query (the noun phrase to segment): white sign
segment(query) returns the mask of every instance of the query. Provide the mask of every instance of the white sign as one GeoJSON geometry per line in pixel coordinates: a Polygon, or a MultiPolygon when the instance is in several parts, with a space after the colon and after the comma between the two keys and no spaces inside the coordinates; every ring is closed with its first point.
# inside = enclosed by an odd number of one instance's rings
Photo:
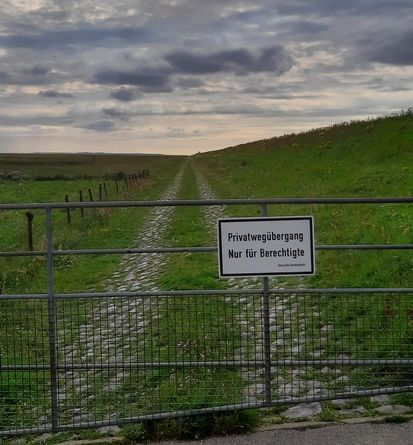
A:
{"type": "Polygon", "coordinates": [[[313,216],[297,216],[291,217],[239,218],[218,220],[219,270],[219,277],[242,276],[298,275],[315,275],[314,229],[313,216]]]}

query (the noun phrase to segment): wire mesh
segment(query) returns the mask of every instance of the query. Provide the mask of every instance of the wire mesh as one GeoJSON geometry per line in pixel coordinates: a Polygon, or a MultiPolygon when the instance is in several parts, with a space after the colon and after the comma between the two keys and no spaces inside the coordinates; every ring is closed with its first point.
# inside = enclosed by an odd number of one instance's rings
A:
{"type": "Polygon", "coordinates": [[[49,357],[47,331],[48,323],[47,302],[43,300],[14,300],[0,299],[0,332],[2,340],[0,347],[0,430],[15,430],[48,424],[50,417],[50,386],[49,357]]]}
{"type": "Polygon", "coordinates": [[[281,295],[272,299],[273,312],[271,321],[272,359],[276,364],[277,374],[273,381],[274,397],[279,401],[295,398],[312,401],[316,398],[325,399],[333,399],[339,396],[353,396],[369,394],[373,390],[390,393],[401,387],[412,388],[413,383],[412,372],[413,361],[411,359],[413,335],[411,315],[411,294],[359,294],[306,294],[285,296],[281,295]],[[398,363],[399,359],[407,359],[404,364],[398,363]]]}
{"type": "MultiPolygon", "coordinates": [[[[61,426],[132,418],[154,414],[237,404],[244,402],[255,403],[254,394],[245,392],[243,378],[239,371],[241,360],[262,360],[254,345],[255,337],[243,334],[256,331],[257,319],[241,323],[245,304],[236,296],[153,297],[119,298],[81,300],[72,299],[58,303],[59,321],[58,339],[59,347],[59,363],[65,370],[59,372],[59,405],[61,426]]],[[[249,304],[259,308],[260,297],[249,297],[249,304]]],[[[242,371],[251,372],[249,364],[242,371]]]]}

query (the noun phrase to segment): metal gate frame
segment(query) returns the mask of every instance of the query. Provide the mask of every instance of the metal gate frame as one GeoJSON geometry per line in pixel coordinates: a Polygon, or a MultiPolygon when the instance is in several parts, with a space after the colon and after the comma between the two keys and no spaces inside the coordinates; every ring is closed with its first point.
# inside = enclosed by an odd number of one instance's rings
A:
{"type": "MultiPolygon", "coordinates": [[[[40,369],[50,371],[51,426],[43,428],[27,428],[16,430],[0,431],[0,436],[46,432],[54,432],[80,428],[104,426],[132,422],[248,408],[270,407],[275,405],[346,398],[353,396],[386,394],[413,391],[413,385],[366,390],[357,390],[356,394],[348,393],[314,396],[310,398],[293,397],[280,400],[273,400],[271,389],[271,366],[317,366],[392,365],[409,366],[413,365],[413,359],[343,359],[339,361],[328,359],[285,360],[275,361],[271,359],[270,337],[269,300],[270,295],[311,294],[413,294],[413,288],[306,288],[270,289],[268,277],[262,277],[262,287],[254,289],[200,290],[161,291],[155,292],[88,292],[59,294],[55,292],[54,267],[55,256],[77,255],[208,252],[217,252],[217,246],[205,247],[131,248],[95,249],[72,249],[62,250],[53,248],[52,211],[58,209],[113,208],[134,208],[194,206],[259,206],[262,216],[266,216],[268,205],[385,204],[413,204],[413,197],[388,197],[386,198],[274,198],[240,199],[124,201],[35,203],[13,204],[0,204],[0,211],[31,209],[44,210],[45,218],[46,250],[36,251],[0,252],[0,257],[19,257],[42,256],[46,257],[47,276],[47,294],[0,294],[0,300],[25,300],[30,299],[47,300],[48,315],[49,365],[5,365],[0,362],[0,372],[40,369]],[[264,400],[255,404],[248,403],[211,407],[186,411],[164,412],[131,418],[89,423],[81,423],[62,427],[59,423],[58,381],[57,374],[59,370],[65,369],[65,365],[59,365],[57,358],[58,353],[56,339],[57,334],[56,301],[63,299],[77,299],[119,297],[155,297],[227,295],[258,295],[262,295],[263,361],[249,361],[243,360],[226,362],[218,361],[190,362],[190,366],[239,367],[251,366],[264,368],[264,400]]],[[[346,244],[324,245],[315,245],[315,250],[413,250],[413,244],[346,244]]],[[[137,368],[166,367],[185,367],[189,364],[185,362],[131,363],[130,365],[137,368]]],[[[95,364],[93,369],[98,369],[99,365],[95,364]]]]}

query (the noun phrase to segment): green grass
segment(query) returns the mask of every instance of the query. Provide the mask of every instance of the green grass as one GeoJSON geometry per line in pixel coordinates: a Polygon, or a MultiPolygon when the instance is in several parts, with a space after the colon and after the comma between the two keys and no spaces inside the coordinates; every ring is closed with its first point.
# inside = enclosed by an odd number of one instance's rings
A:
{"type": "MultiPolygon", "coordinates": [[[[148,351],[149,357],[156,351],[161,361],[187,361],[220,360],[230,357],[231,352],[238,347],[237,342],[239,327],[233,323],[229,323],[232,319],[234,309],[220,297],[213,296],[209,298],[195,296],[169,298],[161,303],[161,316],[155,329],[157,333],[153,350],[148,351]]],[[[243,384],[238,371],[227,368],[201,368],[197,370],[174,369],[160,373],[155,380],[159,388],[160,409],[168,409],[168,404],[175,409],[201,408],[211,406],[240,403],[243,384]],[[190,382],[182,386],[176,383],[182,380],[190,382]]],[[[215,259],[213,255],[200,253],[172,254],[165,270],[158,278],[158,285],[163,289],[219,289],[224,285],[217,280],[215,259]]],[[[210,244],[212,235],[205,230],[204,216],[200,207],[179,207],[175,211],[167,237],[173,246],[201,246],[210,244]]],[[[184,175],[181,189],[178,198],[185,199],[196,197],[196,185],[192,170],[187,168],[184,175]]]]}
{"type": "Polygon", "coordinates": [[[53,178],[61,176],[69,178],[102,178],[106,176],[113,176],[120,172],[128,174],[137,173],[148,168],[152,177],[162,170],[166,164],[172,166],[179,162],[182,157],[176,156],[129,154],[114,155],[112,154],[84,154],[52,153],[20,154],[2,153],[0,156],[0,174],[6,174],[17,171],[27,178],[41,178],[42,180],[48,177],[53,178]]]}
{"type": "MultiPolygon", "coordinates": [[[[79,210],[72,211],[72,222],[68,225],[65,211],[53,210],[54,247],[58,249],[129,247],[136,237],[138,230],[148,213],[148,209],[86,209],[82,219],[79,210]]],[[[98,256],[58,256],[55,260],[56,291],[61,292],[84,290],[93,287],[101,291],[105,277],[109,277],[119,262],[119,256],[98,256]]],[[[69,194],[72,200],[78,200],[77,192],[92,187],[96,190],[97,181],[75,180],[71,181],[28,181],[18,184],[13,181],[0,181],[0,202],[46,202],[63,200],[63,192],[69,194]]],[[[46,277],[44,267],[44,257],[35,257],[30,259],[1,259],[0,289],[5,293],[45,292],[46,287],[46,277]]],[[[182,160],[176,158],[172,160],[165,158],[163,165],[154,170],[151,177],[131,187],[123,193],[116,194],[115,185],[108,183],[109,199],[144,200],[158,197],[175,175],[182,160]]],[[[8,211],[0,213],[0,250],[27,250],[27,233],[25,211],[8,211]]],[[[46,246],[45,233],[45,219],[42,211],[34,211],[34,250],[44,250],[46,246]]]]}
{"type": "Polygon", "coordinates": [[[125,426],[122,430],[122,435],[128,443],[143,443],[149,441],[160,441],[174,439],[182,440],[201,439],[213,435],[225,435],[246,433],[253,430],[257,425],[259,421],[257,411],[253,410],[246,410],[244,411],[223,413],[191,416],[186,418],[173,418],[160,421],[149,421],[138,424],[133,424],[125,426]]]}
{"type": "Polygon", "coordinates": [[[413,113],[407,113],[399,116],[357,123],[338,125],[295,135],[289,135],[255,142],[219,151],[196,155],[195,158],[203,168],[204,173],[221,195],[242,197],[261,196],[301,196],[305,197],[336,196],[393,196],[411,190],[413,179],[413,170],[410,164],[413,148],[413,113]]]}
{"type": "MultiPolygon", "coordinates": [[[[194,161],[220,198],[289,197],[329,197],[410,196],[413,188],[413,112],[363,122],[353,122],[296,134],[264,140],[194,156],[194,161]]],[[[330,323],[334,325],[334,331],[329,337],[322,358],[337,357],[341,352],[353,358],[413,358],[413,305],[409,294],[345,295],[324,295],[305,299],[310,302],[306,309],[310,315],[316,302],[321,322],[308,323],[315,346],[323,325],[330,323]]],[[[269,206],[269,215],[313,215],[315,219],[316,244],[362,244],[413,243],[413,213],[410,205],[383,205],[289,205],[269,206]]],[[[413,287],[413,262],[410,250],[386,251],[316,251],[316,276],[305,281],[309,287],[413,287]]],[[[357,380],[365,386],[411,384],[411,368],[373,367],[356,372],[357,380]]],[[[236,206],[228,208],[228,216],[251,216],[259,214],[259,207],[236,206]]],[[[294,280],[286,280],[293,288],[294,280]]]]}
{"type": "MultiPolygon", "coordinates": [[[[237,369],[212,367],[195,369],[176,368],[132,371],[123,381],[119,390],[126,398],[102,391],[90,405],[98,420],[110,410],[116,411],[121,418],[156,412],[172,411],[240,403],[244,384],[237,369]]],[[[228,357],[238,348],[239,325],[226,323],[234,318],[234,308],[219,297],[183,297],[156,300],[160,318],[151,322],[150,332],[145,335],[145,347],[136,351],[138,361],[175,361],[216,360],[228,357]]],[[[68,227],[63,212],[57,214],[56,247],[66,248],[126,246],[133,240],[145,213],[129,215],[130,211],[120,210],[97,220],[91,211],[82,221],[79,214],[68,227]]],[[[26,302],[17,301],[5,314],[5,326],[10,326],[17,319],[19,328],[25,328],[24,341],[15,341],[15,329],[3,333],[3,338],[13,346],[6,354],[10,359],[16,346],[22,362],[48,362],[48,347],[45,336],[34,334],[40,330],[47,331],[47,307],[36,301],[29,310],[26,302]],[[32,337],[32,345],[25,340],[32,337]]],[[[145,424],[145,433],[153,437],[199,437],[209,434],[247,431],[253,424],[253,415],[245,413],[228,413],[208,416],[208,422],[201,416],[145,424]]],[[[222,288],[223,284],[216,279],[215,256],[210,254],[171,255],[167,268],[158,279],[158,285],[163,289],[222,288]]],[[[55,272],[58,291],[65,292],[84,289],[86,285],[98,290],[104,288],[103,279],[108,276],[108,269],[117,268],[117,257],[62,257],[56,258],[55,272]]],[[[184,246],[210,245],[213,236],[205,230],[203,211],[198,207],[177,208],[168,231],[169,245],[184,246]]],[[[17,412],[22,406],[23,392],[27,386],[26,377],[17,373],[17,381],[13,384],[8,373],[2,373],[7,381],[5,386],[16,392],[12,395],[3,394],[5,407],[16,406],[16,411],[2,413],[1,425],[8,421],[24,426],[36,422],[42,413],[47,413],[50,409],[46,388],[38,381],[39,394],[30,393],[29,405],[39,406],[39,411],[30,414],[17,412]]],[[[91,307],[87,301],[79,301],[75,308],[68,302],[58,302],[58,313],[65,317],[66,330],[75,332],[77,325],[90,322],[91,307]],[[74,324],[70,329],[66,323],[74,324]]],[[[187,168],[179,198],[192,198],[196,196],[193,172],[187,168]]],[[[40,259],[34,258],[38,262],[31,278],[27,276],[27,264],[22,267],[32,287],[40,292],[44,290],[39,275],[40,259]]],[[[172,171],[162,184],[153,184],[139,191],[146,196],[154,195],[172,176],[172,171]]],[[[14,292],[25,287],[24,279],[16,280],[14,276],[15,281],[9,286],[14,292]]],[[[113,377],[111,372],[97,376],[96,387],[113,377]]],[[[71,421],[66,415],[62,406],[62,422],[71,421]]],[[[50,377],[44,373],[44,382],[50,377]]],[[[32,374],[27,373],[28,378],[33,380],[32,374]]],[[[45,182],[36,181],[42,186],[45,182]]]]}
{"type": "MultiPolygon", "coordinates": [[[[58,249],[69,249],[127,247],[132,245],[148,213],[147,209],[124,209],[96,210],[86,209],[82,219],[79,210],[72,212],[72,223],[68,224],[65,211],[53,211],[53,227],[54,247],[58,249]]],[[[49,355],[47,333],[48,325],[46,300],[5,300],[0,301],[0,336],[2,340],[0,350],[2,364],[48,363],[49,355]]],[[[30,425],[49,410],[48,383],[49,377],[47,372],[11,372],[3,371],[0,375],[0,425],[30,425]],[[35,411],[30,407],[37,407],[35,411]]],[[[105,290],[107,281],[118,268],[121,259],[120,255],[56,256],[54,266],[56,292],[72,292],[96,290],[105,290]]],[[[62,181],[26,180],[18,182],[6,180],[0,182],[0,202],[24,202],[61,201],[64,193],[70,194],[71,200],[76,200],[78,189],[95,188],[103,171],[92,170],[91,165],[85,164],[88,174],[97,175],[95,180],[78,179],[62,181]]],[[[26,258],[0,259],[0,289],[2,294],[27,293],[43,293],[47,290],[45,258],[41,256],[26,258]]],[[[182,158],[159,157],[154,159],[150,177],[117,194],[113,183],[107,182],[109,199],[157,199],[173,179],[182,163],[182,158]]],[[[0,212],[0,250],[25,250],[27,242],[24,211],[0,212]]],[[[91,307],[91,301],[80,300],[74,313],[70,301],[57,302],[57,318],[63,318],[74,327],[87,321],[91,307]]],[[[34,211],[34,250],[45,250],[44,217],[41,211],[34,211]]],[[[124,158],[124,165],[106,163],[104,172],[108,174],[128,165],[124,158]]],[[[43,165],[41,161],[36,173],[46,174],[56,166],[43,165]]],[[[129,171],[136,171],[137,165],[133,156],[129,161],[129,171]]],[[[75,161],[72,171],[77,174],[82,173],[75,161]]],[[[64,165],[70,165],[73,160],[68,155],[64,165]]],[[[150,163],[150,157],[145,157],[145,162],[150,163]]],[[[30,168],[24,164],[21,169],[30,168]]]]}
{"type": "MultiPolygon", "coordinates": [[[[306,133],[259,141],[225,150],[196,155],[192,158],[218,196],[222,198],[356,196],[410,196],[413,188],[413,114],[405,113],[383,119],[339,125],[306,133]]],[[[316,346],[320,339],[320,328],[328,323],[334,325],[320,358],[335,358],[343,354],[353,358],[413,358],[413,307],[410,294],[354,295],[315,295],[303,301],[309,315],[306,335],[316,346]],[[310,316],[314,310],[320,315],[319,322],[310,316]]],[[[36,156],[0,155],[1,172],[20,170],[28,179],[20,181],[0,181],[0,202],[60,201],[67,192],[72,200],[77,199],[78,190],[92,187],[95,194],[101,179],[120,172],[131,173],[148,167],[152,176],[123,197],[130,199],[150,199],[158,197],[175,175],[183,159],[178,157],[76,156],[43,155],[36,156]],[[32,178],[57,175],[73,179],[46,181],[32,178]]],[[[145,347],[137,352],[136,360],[147,361],[232,359],[240,346],[236,306],[216,295],[210,298],[179,296],[175,298],[161,298],[156,302],[160,316],[145,334],[145,347]]],[[[102,393],[96,402],[97,411],[108,405],[121,416],[222,405],[241,402],[244,383],[235,368],[163,369],[133,371],[122,383],[121,394],[128,394],[128,404],[102,393]]],[[[317,244],[386,243],[413,243],[413,213],[410,205],[269,205],[269,215],[314,215],[317,244]]],[[[316,251],[317,275],[305,281],[310,287],[413,287],[413,263],[410,251],[316,251]]],[[[76,210],[70,227],[62,210],[53,212],[55,248],[124,247],[131,245],[148,211],[118,209],[106,212],[87,211],[84,220],[76,210]]],[[[9,363],[11,355],[17,351],[21,361],[47,361],[48,350],[41,333],[47,330],[47,302],[1,302],[0,329],[2,363],[9,363]]],[[[223,289],[226,283],[217,279],[216,258],[212,253],[168,254],[168,264],[155,283],[162,289],[223,289]]],[[[105,289],[106,281],[119,266],[120,256],[61,256],[54,262],[57,292],[105,289]]],[[[41,394],[24,392],[35,381],[30,373],[1,373],[1,425],[19,417],[22,425],[29,425],[39,413],[34,413],[33,418],[21,412],[23,399],[34,406],[39,401],[40,410],[49,409],[41,394]]],[[[2,293],[45,292],[46,286],[43,257],[0,260],[0,288],[2,293]]],[[[212,234],[206,231],[201,207],[177,207],[168,230],[168,246],[196,246],[213,244],[212,234]]],[[[372,366],[350,370],[353,385],[364,387],[411,384],[411,367],[372,366]]],[[[176,419],[159,423],[150,423],[129,434],[154,438],[195,437],[203,418],[194,417],[187,421],[176,419]]],[[[0,250],[24,250],[27,244],[24,212],[0,212],[0,250]]],[[[197,198],[193,172],[186,168],[179,199],[197,198]]],[[[35,211],[35,249],[44,250],[44,215],[35,211]]],[[[229,414],[227,419],[214,417],[212,432],[229,431],[231,423],[243,426],[243,422],[229,414]]],[[[259,216],[259,207],[236,206],[227,208],[228,216],[259,216]]],[[[91,308],[83,301],[79,301],[74,323],[88,322],[91,308]]],[[[327,403],[321,417],[330,421],[337,415],[327,403]]],[[[63,302],[57,310],[71,315],[71,307],[63,302]]],[[[292,278],[284,281],[293,288],[298,281],[292,278]]],[[[35,376],[40,381],[49,379],[47,373],[35,376]]],[[[310,378],[323,380],[314,370],[310,378]]],[[[107,179],[112,195],[115,185],[107,179]]]]}

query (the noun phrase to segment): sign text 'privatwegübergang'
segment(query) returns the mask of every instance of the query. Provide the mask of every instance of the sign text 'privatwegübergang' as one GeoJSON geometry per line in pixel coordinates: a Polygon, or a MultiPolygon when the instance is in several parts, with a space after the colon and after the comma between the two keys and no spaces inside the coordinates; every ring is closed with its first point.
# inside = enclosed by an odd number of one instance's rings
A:
{"type": "Polygon", "coordinates": [[[314,235],[313,218],[309,216],[290,217],[244,218],[222,219],[218,221],[219,271],[220,276],[245,276],[294,275],[311,275],[315,273],[314,245],[314,235]]]}

